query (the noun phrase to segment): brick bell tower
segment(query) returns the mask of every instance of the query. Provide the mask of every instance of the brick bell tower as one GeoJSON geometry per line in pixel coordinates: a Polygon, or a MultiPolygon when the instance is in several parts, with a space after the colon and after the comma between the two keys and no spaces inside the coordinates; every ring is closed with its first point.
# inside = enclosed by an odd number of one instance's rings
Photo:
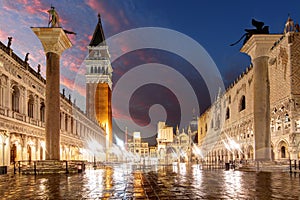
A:
{"type": "Polygon", "coordinates": [[[98,122],[101,127],[103,127],[106,132],[106,146],[108,150],[112,145],[112,110],[111,106],[112,86],[112,74],[113,70],[111,66],[110,60],[110,56],[106,42],[101,21],[100,13],[98,15],[98,22],[89,45],[88,50],[89,54],[85,60],[86,70],[86,112],[88,117],[98,122]]]}

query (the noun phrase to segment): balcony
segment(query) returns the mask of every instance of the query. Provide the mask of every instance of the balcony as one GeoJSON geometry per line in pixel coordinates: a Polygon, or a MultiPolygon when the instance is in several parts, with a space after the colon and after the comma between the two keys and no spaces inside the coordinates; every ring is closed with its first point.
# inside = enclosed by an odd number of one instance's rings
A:
{"type": "Polygon", "coordinates": [[[25,116],[25,115],[15,112],[13,112],[13,118],[14,118],[20,121],[26,121],[24,120],[25,116]]]}

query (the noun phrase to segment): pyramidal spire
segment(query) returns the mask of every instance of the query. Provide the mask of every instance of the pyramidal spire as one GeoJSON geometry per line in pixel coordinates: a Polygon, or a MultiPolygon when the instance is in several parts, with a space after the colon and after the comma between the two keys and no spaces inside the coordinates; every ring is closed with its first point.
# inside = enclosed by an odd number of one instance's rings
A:
{"type": "Polygon", "coordinates": [[[89,46],[97,46],[102,43],[104,45],[106,45],[105,38],[102,25],[101,20],[101,16],[99,12],[98,17],[98,22],[95,29],[93,34],[92,39],[90,42],[89,46]]]}

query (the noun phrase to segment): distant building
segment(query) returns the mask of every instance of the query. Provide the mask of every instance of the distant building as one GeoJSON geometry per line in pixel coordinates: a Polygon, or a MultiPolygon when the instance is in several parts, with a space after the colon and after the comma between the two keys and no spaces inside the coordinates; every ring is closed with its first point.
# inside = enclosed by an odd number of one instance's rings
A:
{"type": "MultiPolygon", "coordinates": [[[[174,134],[173,127],[169,126],[167,126],[165,122],[158,122],[157,129],[158,134],[157,137],[157,155],[161,162],[166,162],[169,164],[174,161],[187,162],[192,159],[193,155],[192,154],[192,148],[194,144],[193,139],[193,135],[194,137],[197,133],[197,125],[194,126],[194,131],[192,131],[191,125],[188,126],[187,131],[186,133],[184,128],[180,134],[178,127],[177,126],[176,133],[177,134],[174,134]]],[[[192,125],[196,124],[194,123],[196,122],[191,122],[192,125]]]]}
{"type": "Polygon", "coordinates": [[[134,155],[136,155],[142,158],[150,157],[149,156],[149,150],[148,143],[146,142],[142,142],[141,133],[139,132],[134,132],[133,135],[133,140],[129,139],[127,143],[127,150],[133,154],[134,155]]]}
{"type": "Polygon", "coordinates": [[[157,147],[153,146],[150,146],[149,149],[149,157],[152,158],[157,158],[157,147]]]}

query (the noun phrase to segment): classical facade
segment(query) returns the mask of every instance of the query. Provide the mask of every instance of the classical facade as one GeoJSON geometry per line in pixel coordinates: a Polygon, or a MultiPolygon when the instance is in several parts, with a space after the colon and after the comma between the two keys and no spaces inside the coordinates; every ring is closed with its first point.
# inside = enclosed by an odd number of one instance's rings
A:
{"type": "MultiPolygon", "coordinates": [[[[0,165],[7,166],[16,161],[23,160],[44,160],[46,151],[45,146],[45,88],[46,80],[40,75],[40,66],[38,66],[38,71],[34,71],[28,63],[28,54],[24,61],[16,55],[11,48],[11,40],[10,38],[7,46],[0,42],[0,147],[0,165]]],[[[92,161],[95,153],[97,156],[97,160],[105,160],[105,131],[94,121],[89,119],[75,104],[71,102],[71,97],[66,97],[63,91],[60,97],[60,156],[61,160],[85,160],[92,161]],[[94,149],[95,144],[97,145],[97,149],[94,149]]]]}
{"type": "Polygon", "coordinates": [[[253,35],[242,47],[241,51],[250,55],[253,64],[233,82],[224,94],[220,94],[215,102],[198,118],[198,145],[202,152],[201,158],[208,162],[216,163],[224,161],[225,162],[236,160],[266,160],[285,161],[291,159],[300,160],[300,53],[299,49],[300,43],[300,33],[295,28],[291,28],[282,34],[267,34],[253,35]]]}
{"type": "Polygon", "coordinates": [[[111,104],[112,90],[112,74],[113,70],[110,61],[110,56],[106,42],[101,22],[100,13],[98,16],[98,22],[94,31],[93,36],[88,47],[89,54],[85,60],[86,68],[86,106],[87,116],[92,119],[94,119],[105,129],[106,135],[106,147],[112,147],[113,136],[112,135],[112,108],[111,104]]]}

